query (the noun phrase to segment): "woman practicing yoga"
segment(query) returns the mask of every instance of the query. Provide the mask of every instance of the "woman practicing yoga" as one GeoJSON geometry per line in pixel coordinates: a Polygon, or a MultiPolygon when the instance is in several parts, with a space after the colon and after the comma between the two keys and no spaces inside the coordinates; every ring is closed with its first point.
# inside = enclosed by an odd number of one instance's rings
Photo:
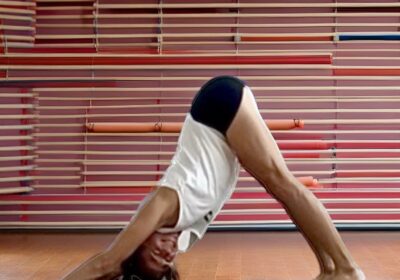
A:
{"type": "Polygon", "coordinates": [[[280,202],[306,239],[314,252],[320,264],[321,274],[315,279],[322,280],[361,280],[366,278],[352,258],[324,207],[310,191],[297,181],[288,169],[274,139],[259,112],[253,95],[249,87],[242,81],[234,77],[222,76],[208,81],[199,91],[186,118],[180,135],[176,152],[162,179],[158,183],[157,189],[146,197],[137,213],[130,223],[117,237],[107,250],[93,257],[68,275],[64,279],[114,279],[122,275],[123,279],[157,280],[162,279],[180,279],[172,265],[177,252],[186,252],[195,241],[202,238],[208,226],[234,191],[241,165],[262,184],[265,190],[280,202]]]}

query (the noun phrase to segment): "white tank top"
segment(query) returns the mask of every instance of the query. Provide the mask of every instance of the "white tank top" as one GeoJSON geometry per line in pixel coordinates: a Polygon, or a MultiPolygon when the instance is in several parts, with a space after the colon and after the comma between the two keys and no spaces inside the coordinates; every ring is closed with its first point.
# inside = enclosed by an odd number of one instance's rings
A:
{"type": "Polygon", "coordinates": [[[194,120],[190,114],[188,114],[185,121],[179,138],[176,152],[169,167],[162,178],[156,186],[163,187],[167,187],[176,190],[178,195],[180,204],[178,221],[174,228],[165,228],[158,230],[161,232],[182,232],[178,240],[178,247],[179,251],[184,252],[188,250],[195,241],[202,238],[208,227],[215,217],[232,194],[236,185],[240,169],[240,164],[235,154],[228,144],[224,135],[215,129],[202,124],[194,120]]]}

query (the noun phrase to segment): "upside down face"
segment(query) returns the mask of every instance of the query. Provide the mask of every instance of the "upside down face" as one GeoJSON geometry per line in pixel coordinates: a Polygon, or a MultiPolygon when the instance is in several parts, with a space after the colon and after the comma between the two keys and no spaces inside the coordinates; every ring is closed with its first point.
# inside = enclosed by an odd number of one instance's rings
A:
{"type": "Polygon", "coordinates": [[[177,242],[179,235],[178,233],[162,233],[154,232],[136,251],[123,265],[124,274],[137,274],[146,279],[161,279],[163,275],[170,271],[178,251],[177,246],[177,242]]]}

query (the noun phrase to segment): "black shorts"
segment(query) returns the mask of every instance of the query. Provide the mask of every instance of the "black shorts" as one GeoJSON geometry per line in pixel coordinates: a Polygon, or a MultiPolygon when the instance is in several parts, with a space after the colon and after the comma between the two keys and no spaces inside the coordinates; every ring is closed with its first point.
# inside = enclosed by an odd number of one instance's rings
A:
{"type": "Polygon", "coordinates": [[[190,113],[194,120],[213,128],[225,135],[239,108],[241,102],[244,86],[245,88],[245,83],[236,77],[228,76],[220,76],[212,79],[202,86],[193,101],[190,113]]]}

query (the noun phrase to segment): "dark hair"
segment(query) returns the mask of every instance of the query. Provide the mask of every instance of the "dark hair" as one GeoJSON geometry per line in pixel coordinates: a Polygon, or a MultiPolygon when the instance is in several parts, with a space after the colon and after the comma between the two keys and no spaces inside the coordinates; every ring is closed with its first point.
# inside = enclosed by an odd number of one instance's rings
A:
{"type": "Polygon", "coordinates": [[[150,275],[147,272],[143,270],[143,265],[141,265],[141,253],[143,249],[142,247],[139,247],[130,257],[123,262],[121,266],[122,270],[122,276],[123,274],[122,280],[160,280],[164,279],[171,280],[181,280],[178,272],[174,266],[169,268],[163,275],[156,275],[158,276],[150,275]]]}

